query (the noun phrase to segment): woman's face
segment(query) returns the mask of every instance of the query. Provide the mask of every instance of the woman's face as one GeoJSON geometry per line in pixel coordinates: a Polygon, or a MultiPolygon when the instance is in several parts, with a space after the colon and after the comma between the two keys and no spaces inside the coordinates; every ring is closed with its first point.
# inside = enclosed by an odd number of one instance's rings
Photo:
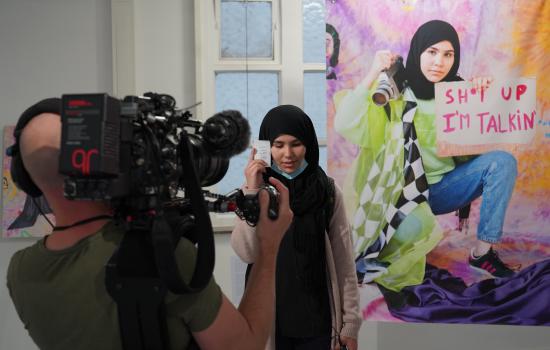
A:
{"type": "Polygon", "coordinates": [[[333,45],[333,40],[332,36],[328,33],[327,32],[325,36],[326,40],[326,57],[331,57],[333,53],[334,47],[333,49],[334,43],[333,45]]]}
{"type": "Polygon", "coordinates": [[[452,44],[448,41],[442,41],[428,47],[420,56],[420,64],[422,72],[428,81],[435,83],[439,82],[447,76],[454,63],[454,50],[452,44]]]}
{"type": "Polygon", "coordinates": [[[297,170],[301,165],[305,157],[306,151],[305,145],[298,139],[290,135],[284,134],[277,137],[273,142],[271,148],[271,152],[273,160],[279,169],[280,169],[286,173],[291,173],[297,170]]]}

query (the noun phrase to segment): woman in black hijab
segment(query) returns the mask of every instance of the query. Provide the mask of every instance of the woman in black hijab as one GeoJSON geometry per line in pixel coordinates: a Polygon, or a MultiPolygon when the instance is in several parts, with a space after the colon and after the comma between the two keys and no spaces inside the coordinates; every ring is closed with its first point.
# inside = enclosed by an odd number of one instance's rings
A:
{"type": "MultiPolygon", "coordinates": [[[[245,170],[246,182],[244,192],[253,193],[266,182],[267,177],[275,177],[284,183],[289,189],[291,208],[294,214],[293,223],[281,243],[277,262],[276,281],[276,323],[275,337],[266,347],[270,349],[330,349],[339,347],[338,340],[350,349],[357,349],[357,337],[360,323],[358,292],[349,228],[346,219],[340,191],[319,165],[319,148],[314,127],[310,119],[300,108],[290,105],[281,105],[270,110],[264,118],[260,128],[259,140],[270,140],[272,163],[268,164],[261,160],[251,158],[245,170]]],[[[232,234],[232,246],[240,257],[247,263],[254,263],[256,251],[255,229],[239,219],[232,234]]]]}
{"type": "MultiPolygon", "coordinates": [[[[399,243],[392,244],[389,239],[405,242],[436,237],[436,233],[416,229],[400,227],[401,222],[421,204],[426,201],[435,215],[452,212],[466,206],[479,196],[483,196],[476,243],[468,259],[469,265],[494,277],[508,277],[514,273],[499,257],[491,246],[501,240],[505,213],[514,187],[517,171],[515,158],[509,153],[501,151],[489,152],[459,163],[454,157],[438,157],[436,150],[436,136],[434,87],[436,83],[462,80],[458,74],[460,59],[460,44],[458,34],[451,24],[440,20],[432,20],[421,25],[412,38],[405,69],[394,76],[406,81],[403,85],[395,84],[387,77],[387,71],[398,59],[398,55],[388,50],[377,51],[370,71],[347,100],[341,101],[347,108],[339,108],[335,118],[335,127],[338,132],[351,141],[377,157],[374,162],[387,168],[388,150],[372,140],[378,137],[388,146],[392,137],[401,137],[404,144],[400,152],[391,155],[389,159],[398,159],[402,156],[406,158],[405,166],[393,162],[393,168],[402,167],[403,181],[400,197],[390,203],[381,203],[382,207],[391,209],[379,217],[381,221],[387,220],[388,225],[378,232],[359,255],[358,272],[365,274],[364,282],[375,280],[389,289],[396,291],[414,281],[418,282],[422,276],[407,279],[411,271],[391,271],[391,265],[406,254],[399,251],[399,243]],[[376,105],[371,98],[361,97],[356,91],[372,94],[385,84],[392,87],[388,104],[384,106],[376,105]],[[364,132],[358,138],[357,127],[359,123],[369,128],[376,128],[386,134],[379,135],[372,131],[364,132]],[[395,136],[388,131],[402,123],[403,136],[395,136]],[[348,111],[363,111],[362,115],[357,116],[348,111]],[[397,234],[409,230],[408,236],[397,234]],[[371,140],[365,140],[363,135],[368,135],[371,140]],[[377,77],[379,84],[372,86],[377,77]],[[381,264],[378,256],[385,260],[381,264]]],[[[472,88],[487,89],[493,79],[485,77],[471,78],[472,88]]],[[[423,265],[421,256],[432,248],[432,244],[426,246],[425,252],[417,251],[414,258],[406,258],[423,265]]],[[[373,206],[363,195],[360,210],[373,206]]],[[[359,221],[354,227],[353,234],[362,235],[355,227],[363,228],[364,222],[359,221]]],[[[367,177],[372,178],[375,174],[370,170],[367,177]]]]}
{"type": "Polygon", "coordinates": [[[405,69],[407,82],[417,99],[429,100],[434,98],[434,83],[442,81],[446,82],[464,80],[457,75],[460,62],[460,45],[458,35],[454,28],[446,22],[438,20],[432,20],[420,26],[412,38],[405,69]],[[441,47],[443,47],[449,51],[442,53],[435,51],[441,47]],[[437,57],[438,54],[443,54],[444,57],[437,57]]]}

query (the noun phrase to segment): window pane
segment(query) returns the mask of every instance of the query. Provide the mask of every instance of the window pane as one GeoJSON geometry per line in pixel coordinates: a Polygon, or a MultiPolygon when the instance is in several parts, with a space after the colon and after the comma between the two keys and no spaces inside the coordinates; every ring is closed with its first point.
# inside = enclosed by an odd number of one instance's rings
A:
{"type": "Polygon", "coordinates": [[[325,0],[302,0],[303,18],[303,59],[305,63],[325,63],[325,34],[326,30],[325,25],[325,0]]]}
{"type": "Polygon", "coordinates": [[[272,31],[272,9],[271,2],[237,1],[222,1],[221,6],[221,58],[242,58],[246,57],[267,58],[272,58],[273,54],[272,31]]]}
{"type": "Polygon", "coordinates": [[[304,75],[304,111],[309,115],[313,122],[318,138],[326,138],[327,132],[326,133],[327,124],[326,113],[327,115],[326,96],[326,77],[325,72],[306,72],[304,75]]]}
{"type": "MultiPolygon", "coordinates": [[[[248,73],[248,80],[246,72],[220,72],[216,74],[216,111],[231,109],[239,110],[249,122],[251,127],[251,139],[257,138],[261,122],[267,111],[279,104],[279,82],[278,73],[264,72],[258,72],[248,73]]],[[[248,150],[231,159],[229,169],[226,175],[218,185],[218,191],[221,193],[226,193],[241,186],[244,181],[244,170],[250,150],[248,150]]]]}

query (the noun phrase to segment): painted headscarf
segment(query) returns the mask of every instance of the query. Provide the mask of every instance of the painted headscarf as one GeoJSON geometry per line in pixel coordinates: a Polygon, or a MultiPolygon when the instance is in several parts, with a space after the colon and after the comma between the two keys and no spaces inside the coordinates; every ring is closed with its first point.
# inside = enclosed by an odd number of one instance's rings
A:
{"type": "Polygon", "coordinates": [[[410,46],[405,69],[408,83],[417,98],[428,100],[434,98],[434,83],[427,80],[421,70],[420,61],[420,57],[423,52],[432,45],[445,40],[449,41],[452,45],[454,50],[454,62],[448,74],[441,81],[457,81],[464,80],[457,75],[460,62],[460,44],[457,32],[452,25],[444,21],[438,20],[432,20],[421,25],[413,36],[410,46]]]}

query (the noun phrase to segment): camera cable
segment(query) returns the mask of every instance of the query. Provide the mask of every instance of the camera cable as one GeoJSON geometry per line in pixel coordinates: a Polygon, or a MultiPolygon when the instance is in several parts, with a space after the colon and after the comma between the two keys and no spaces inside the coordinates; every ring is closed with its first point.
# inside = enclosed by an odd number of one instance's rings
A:
{"type": "Polygon", "coordinates": [[[82,225],[95,221],[106,219],[112,219],[113,217],[114,216],[103,214],[102,214],[78,221],[70,225],[60,226],[54,226],[52,231],[60,231],[68,229],[73,227],[82,225]]]}

